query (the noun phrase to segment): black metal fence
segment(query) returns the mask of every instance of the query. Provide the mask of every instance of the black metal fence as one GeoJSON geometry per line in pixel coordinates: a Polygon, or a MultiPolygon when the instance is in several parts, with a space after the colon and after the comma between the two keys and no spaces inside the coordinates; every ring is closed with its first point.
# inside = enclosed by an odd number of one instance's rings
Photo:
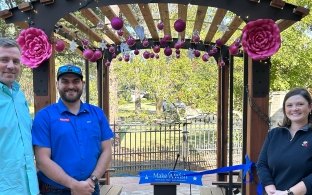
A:
{"type": "MultiPolygon", "coordinates": [[[[137,122],[125,123],[120,122],[112,125],[112,127],[115,132],[112,167],[117,171],[112,174],[116,176],[127,175],[137,175],[140,170],[153,169],[173,169],[177,159],[176,169],[180,169],[203,170],[216,168],[216,143],[217,139],[216,128],[216,115],[203,115],[198,117],[177,122],[168,122],[164,121],[160,122],[148,123],[137,122]]],[[[240,164],[242,161],[242,134],[241,119],[237,118],[234,123],[233,154],[234,164],[240,164]]]]}

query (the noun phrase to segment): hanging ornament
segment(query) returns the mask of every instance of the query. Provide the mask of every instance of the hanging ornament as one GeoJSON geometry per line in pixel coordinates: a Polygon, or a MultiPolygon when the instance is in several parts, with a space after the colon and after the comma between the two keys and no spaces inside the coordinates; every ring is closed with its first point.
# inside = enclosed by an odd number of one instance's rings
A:
{"type": "Polygon", "coordinates": [[[123,36],[124,32],[121,28],[120,30],[117,31],[118,36],[123,36]]]}
{"type": "Polygon", "coordinates": [[[170,47],[166,47],[164,50],[164,54],[167,56],[170,56],[172,53],[172,49],[170,47]]]}
{"type": "Polygon", "coordinates": [[[218,63],[218,64],[221,68],[226,65],[225,64],[225,63],[223,59],[221,58],[223,57],[220,57],[218,63]]]}
{"type": "Polygon", "coordinates": [[[72,51],[75,51],[78,46],[76,42],[73,40],[70,42],[70,49],[69,47],[70,51],[74,52],[72,51]]]}
{"type": "Polygon", "coordinates": [[[146,50],[143,54],[143,56],[146,60],[147,59],[150,57],[150,53],[147,51],[146,50]]]}
{"type": "Polygon", "coordinates": [[[216,42],[216,47],[220,47],[219,48],[223,45],[223,43],[221,39],[217,39],[216,42]]]}
{"type": "Polygon", "coordinates": [[[158,59],[159,59],[159,55],[157,54],[155,54],[155,58],[158,59]]]}
{"type": "Polygon", "coordinates": [[[103,39],[100,44],[99,45],[99,46],[102,50],[107,49],[107,44],[103,39]]]}
{"type": "Polygon", "coordinates": [[[131,36],[129,36],[126,42],[127,42],[128,46],[132,47],[133,46],[134,46],[136,42],[134,38],[131,36]]]}
{"type": "Polygon", "coordinates": [[[109,52],[111,53],[115,53],[115,47],[111,45],[109,48],[109,52]]]}
{"type": "Polygon", "coordinates": [[[111,63],[108,59],[105,63],[105,66],[109,67],[111,64],[111,63]]]}
{"type": "Polygon", "coordinates": [[[149,43],[150,42],[146,39],[144,39],[142,43],[143,47],[148,47],[149,43]]]}
{"type": "Polygon", "coordinates": [[[144,27],[139,25],[135,26],[135,29],[134,29],[141,42],[142,42],[145,37],[144,31],[144,27]]]}
{"type": "Polygon", "coordinates": [[[175,49],[179,49],[183,47],[184,43],[184,41],[178,40],[175,44],[175,46],[174,44],[175,49]]]}
{"type": "Polygon", "coordinates": [[[167,43],[167,41],[163,38],[161,38],[160,41],[160,45],[163,47],[165,47],[167,43]]]}
{"type": "Polygon", "coordinates": [[[201,40],[200,39],[199,33],[196,29],[193,33],[192,37],[192,41],[196,43],[197,43],[201,40]]]}
{"type": "Polygon", "coordinates": [[[114,30],[120,30],[123,26],[123,20],[121,18],[117,17],[113,17],[111,21],[111,25],[114,30]]]}
{"type": "Polygon", "coordinates": [[[101,58],[102,56],[102,52],[100,50],[96,50],[93,55],[93,57],[97,60],[101,58]]]}
{"type": "Polygon", "coordinates": [[[153,48],[154,53],[159,53],[160,51],[160,46],[159,45],[155,45],[153,48]]]}
{"type": "Polygon", "coordinates": [[[112,58],[116,58],[116,53],[113,53],[112,56],[112,58]]]}
{"type": "Polygon", "coordinates": [[[138,55],[139,54],[139,50],[137,49],[135,49],[134,52],[135,55],[138,55]]]}
{"type": "Polygon", "coordinates": [[[91,62],[96,62],[98,60],[94,54],[91,58],[91,59],[88,60],[91,62]]]}
{"type": "Polygon", "coordinates": [[[120,44],[120,52],[123,53],[130,51],[129,45],[123,42],[120,44]]]}
{"type": "Polygon", "coordinates": [[[215,47],[213,47],[208,51],[208,55],[211,56],[215,55],[218,51],[217,47],[213,46],[215,47]]]}
{"type": "Polygon", "coordinates": [[[234,43],[230,45],[228,49],[229,50],[229,54],[232,55],[237,55],[239,52],[239,47],[234,44],[236,43],[234,43]]]}
{"type": "Polygon", "coordinates": [[[93,57],[94,53],[91,49],[86,49],[83,51],[83,55],[85,59],[89,60],[93,57]]]}
{"type": "Polygon", "coordinates": [[[194,50],[190,48],[188,50],[188,57],[191,61],[194,57],[194,51],[193,53],[194,50]]]}
{"type": "Polygon", "coordinates": [[[150,54],[150,57],[151,59],[155,57],[155,55],[152,51],[150,54]]]}
{"type": "Polygon", "coordinates": [[[225,33],[227,31],[229,31],[229,29],[225,24],[221,23],[220,25],[217,25],[218,29],[218,31],[225,33]]]}
{"type": "Polygon", "coordinates": [[[96,27],[98,29],[103,29],[104,28],[104,24],[103,21],[99,21],[96,27]]]}
{"type": "Polygon", "coordinates": [[[176,54],[180,54],[180,50],[178,49],[176,49],[175,52],[176,54]]]}
{"type": "Polygon", "coordinates": [[[122,61],[122,57],[121,56],[117,59],[120,61],[122,61]]]}
{"type": "Polygon", "coordinates": [[[185,30],[186,26],[186,24],[184,20],[180,19],[179,19],[175,21],[174,25],[174,29],[178,32],[183,32],[185,30]]]}
{"type": "Polygon", "coordinates": [[[89,44],[89,40],[87,39],[83,39],[82,41],[81,39],[81,44],[82,42],[83,47],[87,47],[89,44]]]}
{"type": "Polygon", "coordinates": [[[167,34],[165,34],[163,39],[168,42],[169,41],[171,40],[171,36],[167,34]]]}
{"type": "Polygon", "coordinates": [[[194,56],[196,57],[200,57],[200,51],[198,50],[194,50],[194,56]]]}
{"type": "Polygon", "coordinates": [[[176,54],[176,58],[179,59],[180,58],[180,54],[176,54]]]}
{"type": "Polygon", "coordinates": [[[127,63],[130,59],[130,58],[129,54],[125,54],[124,57],[124,59],[127,63]]]}
{"type": "Polygon", "coordinates": [[[209,57],[208,53],[204,53],[206,54],[202,55],[202,59],[205,63],[206,62],[208,61],[210,56],[209,57]]]}
{"type": "Polygon", "coordinates": [[[161,20],[157,25],[158,30],[163,30],[164,28],[164,24],[161,20]]]}
{"type": "Polygon", "coordinates": [[[55,46],[55,50],[58,52],[62,52],[65,48],[65,44],[63,40],[58,39],[56,42],[55,46]]]}

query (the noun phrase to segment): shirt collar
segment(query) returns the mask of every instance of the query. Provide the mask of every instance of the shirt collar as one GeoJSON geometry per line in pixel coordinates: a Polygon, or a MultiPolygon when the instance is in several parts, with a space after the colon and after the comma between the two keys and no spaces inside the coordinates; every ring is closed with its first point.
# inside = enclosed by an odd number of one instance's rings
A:
{"type": "MultiPolygon", "coordinates": [[[[312,124],[310,123],[307,124],[298,130],[307,131],[312,131],[312,124]]],[[[283,127],[288,130],[289,130],[289,127],[283,127]]]]}
{"type": "MultiPolygon", "coordinates": [[[[61,98],[60,97],[57,103],[57,106],[61,113],[68,112],[69,112],[67,107],[66,106],[63,102],[61,98]]],[[[79,112],[78,114],[82,112],[90,112],[90,111],[87,105],[81,101],[79,112]]]]}
{"type": "MultiPolygon", "coordinates": [[[[18,91],[20,87],[20,84],[15,81],[14,81],[12,85],[12,90],[14,91],[18,91]]],[[[0,87],[2,90],[7,89],[5,90],[9,90],[9,87],[6,85],[0,82],[0,87]]]]}

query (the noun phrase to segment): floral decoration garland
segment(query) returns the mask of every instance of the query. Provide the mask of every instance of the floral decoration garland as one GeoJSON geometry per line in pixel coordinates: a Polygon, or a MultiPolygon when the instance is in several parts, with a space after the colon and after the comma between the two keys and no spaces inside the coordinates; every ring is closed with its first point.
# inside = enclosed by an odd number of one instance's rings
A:
{"type": "Polygon", "coordinates": [[[21,54],[21,62],[25,65],[30,68],[37,68],[44,61],[50,58],[52,53],[52,46],[49,41],[48,37],[45,33],[45,32],[40,29],[32,27],[22,30],[17,39],[17,41],[20,46],[22,51],[21,54]]]}

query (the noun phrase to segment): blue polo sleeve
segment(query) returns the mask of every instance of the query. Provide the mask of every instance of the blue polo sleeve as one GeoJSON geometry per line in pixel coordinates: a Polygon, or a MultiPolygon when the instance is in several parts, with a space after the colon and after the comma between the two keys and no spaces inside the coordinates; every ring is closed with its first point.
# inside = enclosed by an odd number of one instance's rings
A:
{"type": "Polygon", "coordinates": [[[33,145],[42,147],[46,147],[51,148],[50,137],[50,124],[49,115],[47,111],[48,110],[43,109],[36,114],[33,122],[32,131],[32,141],[33,145]]]}
{"type": "Polygon", "coordinates": [[[274,184],[274,181],[268,166],[268,148],[270,144],[271,139],[270,138],[271,132],[269,132],[262,147],[261,151],[259,155],[258,161],[256,165],[257,170],[257,174],[263,186],[274,184]]]}

